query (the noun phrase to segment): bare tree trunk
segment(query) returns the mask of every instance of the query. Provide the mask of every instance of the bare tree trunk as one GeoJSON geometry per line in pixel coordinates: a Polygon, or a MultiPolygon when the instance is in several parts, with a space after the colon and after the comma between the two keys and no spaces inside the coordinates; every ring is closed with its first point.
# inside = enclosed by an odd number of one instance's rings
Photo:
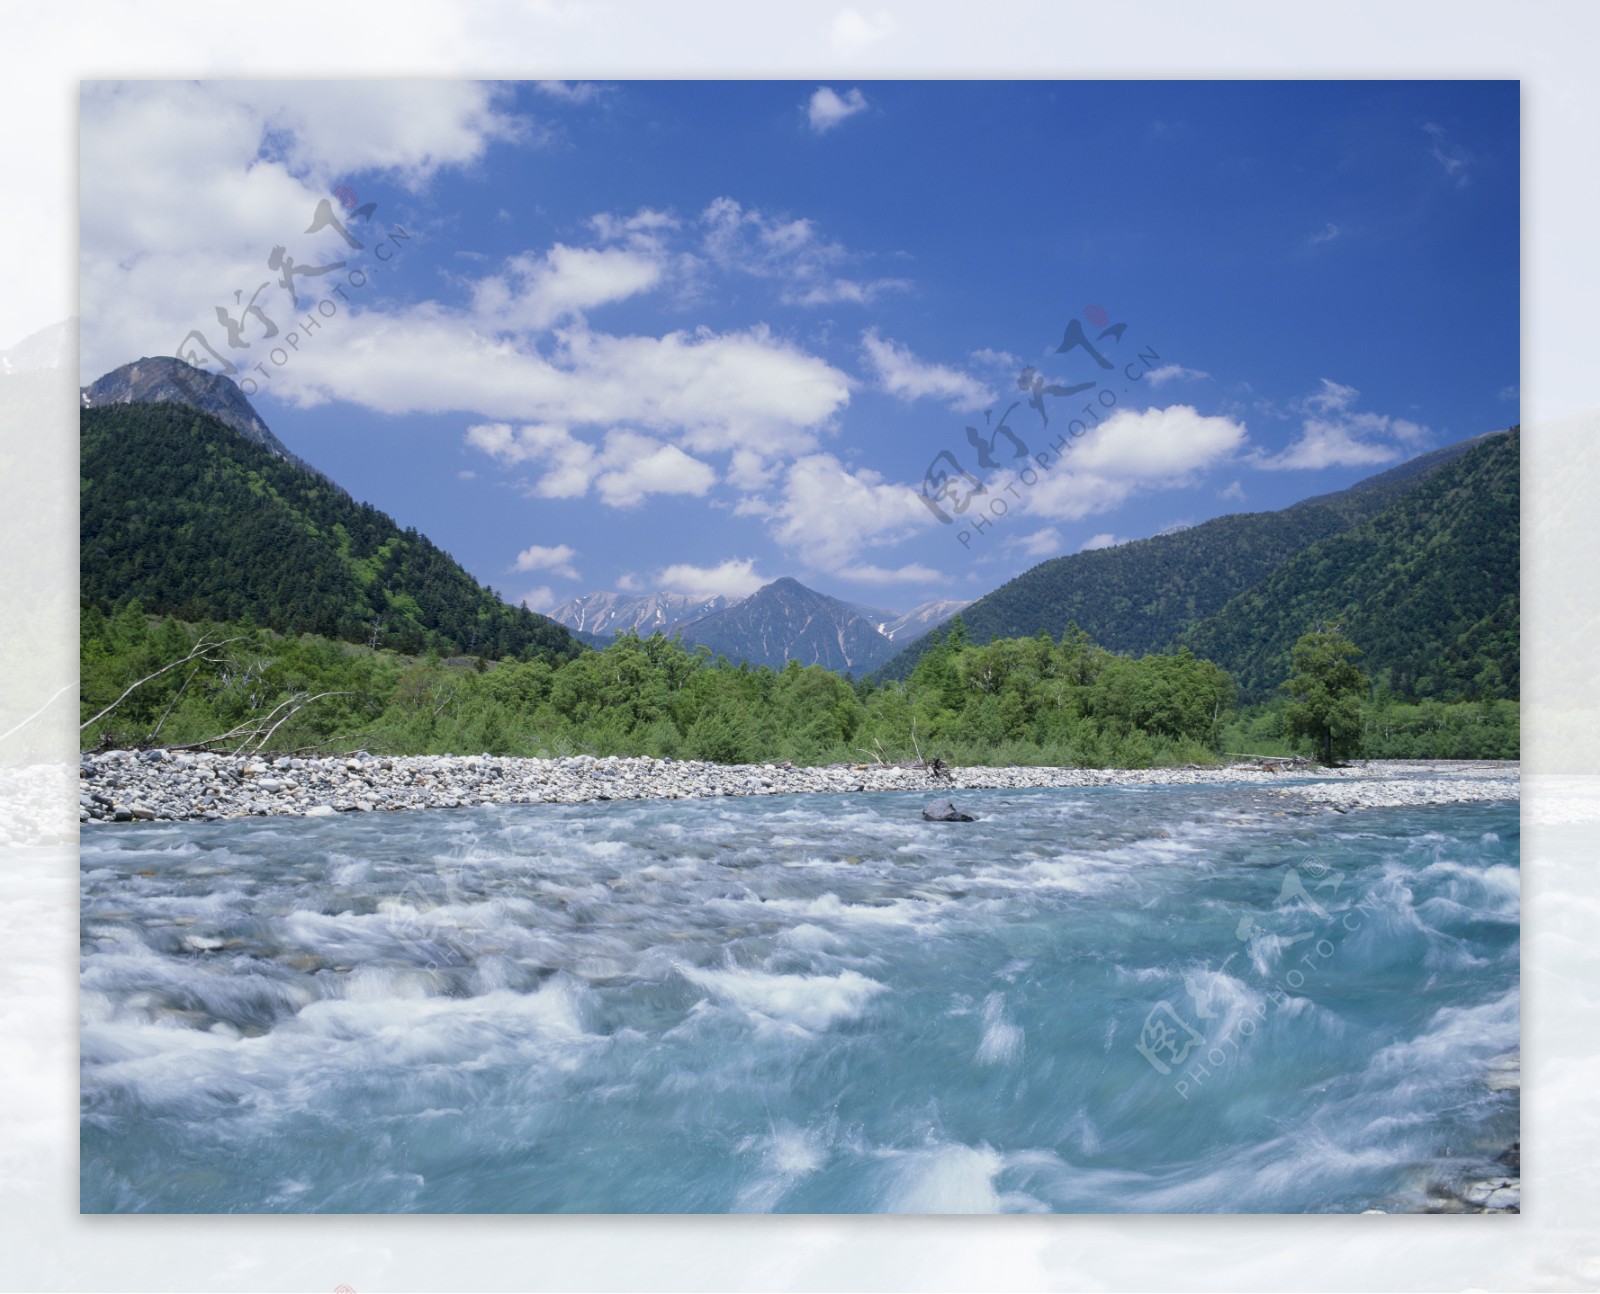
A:
{"type": "Polygon", "coordinates": [[[253,753],[261,751],[276,730],[311,702],[331,696],[352,695],[349,691],[320,693],[309,697],[297,695],[282,701],[264,716],[247,721],[226,732],[201,741],[167,748],[176,751],[201,750],[242,738],[233,754],[243,753],[253,739],[256,743],[253,753]],[[286,713],[267,726],[286,706],[290,707],[286,713]]]}
{"type": "Polygon", "coordinates": [[[171,670],[198,657],[204,661],[215,664],[220,662],[204,654],[240,640],[242,635],[214,643],[199,643],[185,656],[170,663],[132,684],[111,704],[90,719],[80,724],[80,733],[116,709],[138,688],[171,670]]]}

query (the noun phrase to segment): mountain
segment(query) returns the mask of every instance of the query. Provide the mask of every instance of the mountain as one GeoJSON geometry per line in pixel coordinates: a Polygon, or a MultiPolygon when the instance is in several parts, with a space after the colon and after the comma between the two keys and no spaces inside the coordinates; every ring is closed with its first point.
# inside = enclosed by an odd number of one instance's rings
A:
{"type": "MultiPolygon", "coordinates": [[[[1221,609],[1231,597],[1252,586],[1301,549],[1349,524],[1329,508],[1224,516],[1181,531],[1052,559],[1033,568],[973,603],[959,614],[971,640],[980,644],[1002,637],[1031,637],[1043,629],[1056,639],[1073,622],[1088,632],[1097,644],[1113,651],[1138,655],[1158,651],[1194,622],[1221,609]]],[[[884,678],[906,678],[932,639],[926,637],[902,650],[881,670],[884,678]]]]}
{"type": "Polygon", "coordinates": [[[1423,477],[1477,448],[1490,437],[1505,435],[1505,431],[1497,430],[1477,435],[1411,459],[1395,467],[1367,478],[1340,492],[1310,497],[1290,506],[1297,508],[1321,506],[1331,508],[1358,524],[1395,502],[1423,477]]]}
{"type": "Polygon", "coordinates": [[[77,344],[77,319],[73,317],[39,330],[13,345],[0,352],[0,375],[8,376],[16,374],[75,367],[77,344]]]}
{"type": "Polygon", "coordinates": [[[685,639],[734,660],[781,670],[790,659],[840,672],[868,673],[880,666],[894,648],[889,639],[848,604],[810,589],[786,576],[771,583],[736,604],[700,618],[682,629],[685,639]]]}
{"type": "MultiPolygon", "coordinates": [[[[1454,462],[1478,451],[1498,432],[1426,454],[1334,494],[1318,496],[1277,511],[1219,517],[1179,531],[1043,562],[973,603],[960,614],[969,637],[980,644],[1001,637],[1032,636],[1042,630],[1057,638],[1073,622],[1109,650],[1137,655],[1166,650],[1202,621],[1221,612],[1232,600],[1259,586],[1293,557],[1334,536],[1365,525],[1454,462]]],[[[933,638],[925,638],[901,651],[879,672],[882,678],[906,678],[933,638]]],[[[1216,662],[1230,669],[1227,658],[1216,662]]]]}
{"type": "Polygon", "coordinates": [[[841,671],[868,672],[892,654],[895,645],[912,641],[959,612],[968,602],[946,599],[928,602],[904,613],[835,600],[785,577],[746,598],[699,598],[667,592],[638,595],[610,592],[590,593],[573,598],[548,613],[583,641],[603,649],[620,632],[682,634],[688,643],[705,645],[731,659],[780,668],[791,658],[841,671]]]}
{"type": "Polygon", "coordinates": [[[562,604],[549,613],[550,618],[589,638],[607,643],[615,633],[633,631],[644,637],[659,631],[668,637],[694,620],[732,606],[738,600],[717,596],[707,599],[666,592],[638,595],[609,592],[583,594],[562,604]]]}
{"type": "Polygon", "coordinates": [[[1520,689],[1519,612],[1520,431],[1516,428],[1473,441],[1467,451],[1411,478],[1386,509],[1353,528],[1313,544],[1277,568],[1267,578],[1185,632],[1179,642],[1229,670],[1246,694],[1265,695],[1288,675],[1293,642],[1316,621],[1334,621],[1363,649],[1362,670],[1403,696],[1440,699],[1517,697],[1520,689]]]}
{"type": "Polygon", "coordinates": [[[318,471],[293,453],[272,433],[237,386],[227,378],[202,370],[174,357],[145,357],[107,373],[80,392],[81,407],[87,409],[123,404],[179,403],[211,415],[246,439],[269,450],[275,456],[308,471],[318,471]]]}
{"type": "Polygon", "coordinates": [[[414,528],[406,528],[255,437],[187,403],[118,401],[80,411],[80,597],[83,605],[112,613],[136,598],[146,611],[189,619],[243,620],[288,632],[309,632],[416,653],[435,648],[443,654],[575,656],[584,649],[562,625],[501,600],[414,528]]]}
{"type": "Polygon", "coordinates": [[[841,604],[870,623],[882,633],[884,625],[898,619],[901,613],[895,611],[860,603],[846,602],[840,599],[841,604]]]}
{"type": "Polygon", "coordinates": [[[940,599],[924,603],[901,615],[893,616],[875,625],[891,642],[899,644],[910,642],[932,630],[962,611],[971,604],[970,600],[940,599]]]}

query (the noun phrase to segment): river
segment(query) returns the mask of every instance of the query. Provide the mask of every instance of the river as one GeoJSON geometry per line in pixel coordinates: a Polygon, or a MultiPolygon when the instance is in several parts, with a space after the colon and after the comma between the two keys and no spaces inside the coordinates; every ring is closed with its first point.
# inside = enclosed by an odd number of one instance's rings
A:
{"type": "Polygon", "coordinates": [[[1519,826],[1515,801],[1338,812],[1297,810],[1257,784],[967,791],[957,799],[975,823],[924,823],[919,793],[503,806],[366,815],[100,826],[84,832],[81,859],[81,1208],[87,1212],[1103,1212],[1404,1212],[1487,1175],[1518,1133],[1519,947],[1519,826]]]}

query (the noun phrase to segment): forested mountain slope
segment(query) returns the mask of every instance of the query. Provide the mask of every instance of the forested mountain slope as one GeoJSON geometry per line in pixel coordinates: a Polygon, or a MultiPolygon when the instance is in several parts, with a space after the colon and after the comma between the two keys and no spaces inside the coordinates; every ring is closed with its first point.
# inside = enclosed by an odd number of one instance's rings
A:
{"type": "Polygon", "coordinates": [[[1268,578],[1180,636],[1179,643],[1227,668],[1245,694],[1265,695],[1287,676],[1293,642],[1316,622],[1335,622],[1363,649],[1362,670],[1401,697],[1448,699],[1517,698],[1520,691],[1519,596],[1520,432],[1516,429],[1481,439],[1398,496],[1389,508],[1350,530],[1315,543],[1279,567],[1268,578]]]}
{"type": "MultiPolygon", "coordinates": [[[[1097,550],[1067,555],[1041,563],[967,607],[961,614],[968,636],[977,643],[1044,631],[1057,638],[1074,623],[1110,650],[1135,654],[1160,651],[1180,643],[1208,656],[1191,636],[1197,626],[1263,583],[1293,558],[1341,534],[1365,526],[1455,464],[1505,439],[1507,433],[1494,433],[1425,454],[1334,494],[1316,496],[1279,511],[1223,516],[1180,531],[1097,550]]],[[[1252,691],[1265,676],[1260,660],[1244,675],[1237,673],[1250,653],[1238,631],[1220,628],[1205,639],[1210,651],[1228,651],[1213,657],[1252,691]]],[[[907,678],[918,658],[939,636],[938,632],[897,654],[879,674],[884,678],[907,678]]],[[[1287,659],[1278,645],[1259,649],[1275,662],[1287,659]]],[[[1510,579],[1515,580],[1516,560],[1510,560],[1510,579]]]]}
{"type": "Polygon", "coordinates": [[[137,598],[147,611],[190,619],[245,620],[287,632],[310,632],[417,652],[433,648],[448,654],[573,656],[584,649],[562,625],[502,601],[423,535],[350,496],[329,481],[243,436],[211,415],[178,403],[121,403],[81,411],[80,597],[108,613],[137,598]]]}

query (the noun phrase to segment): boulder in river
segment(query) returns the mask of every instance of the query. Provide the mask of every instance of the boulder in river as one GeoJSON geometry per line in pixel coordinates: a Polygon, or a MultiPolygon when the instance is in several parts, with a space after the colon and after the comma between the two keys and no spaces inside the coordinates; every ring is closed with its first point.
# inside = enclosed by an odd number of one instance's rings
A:
{"type": "Polygon", "coordinates": [[[931,801],[923,807],[922,816],[925,820],[949,822],[968,822],[976,820],[972,816],[957,809],[949,799],[931,801]]]}

